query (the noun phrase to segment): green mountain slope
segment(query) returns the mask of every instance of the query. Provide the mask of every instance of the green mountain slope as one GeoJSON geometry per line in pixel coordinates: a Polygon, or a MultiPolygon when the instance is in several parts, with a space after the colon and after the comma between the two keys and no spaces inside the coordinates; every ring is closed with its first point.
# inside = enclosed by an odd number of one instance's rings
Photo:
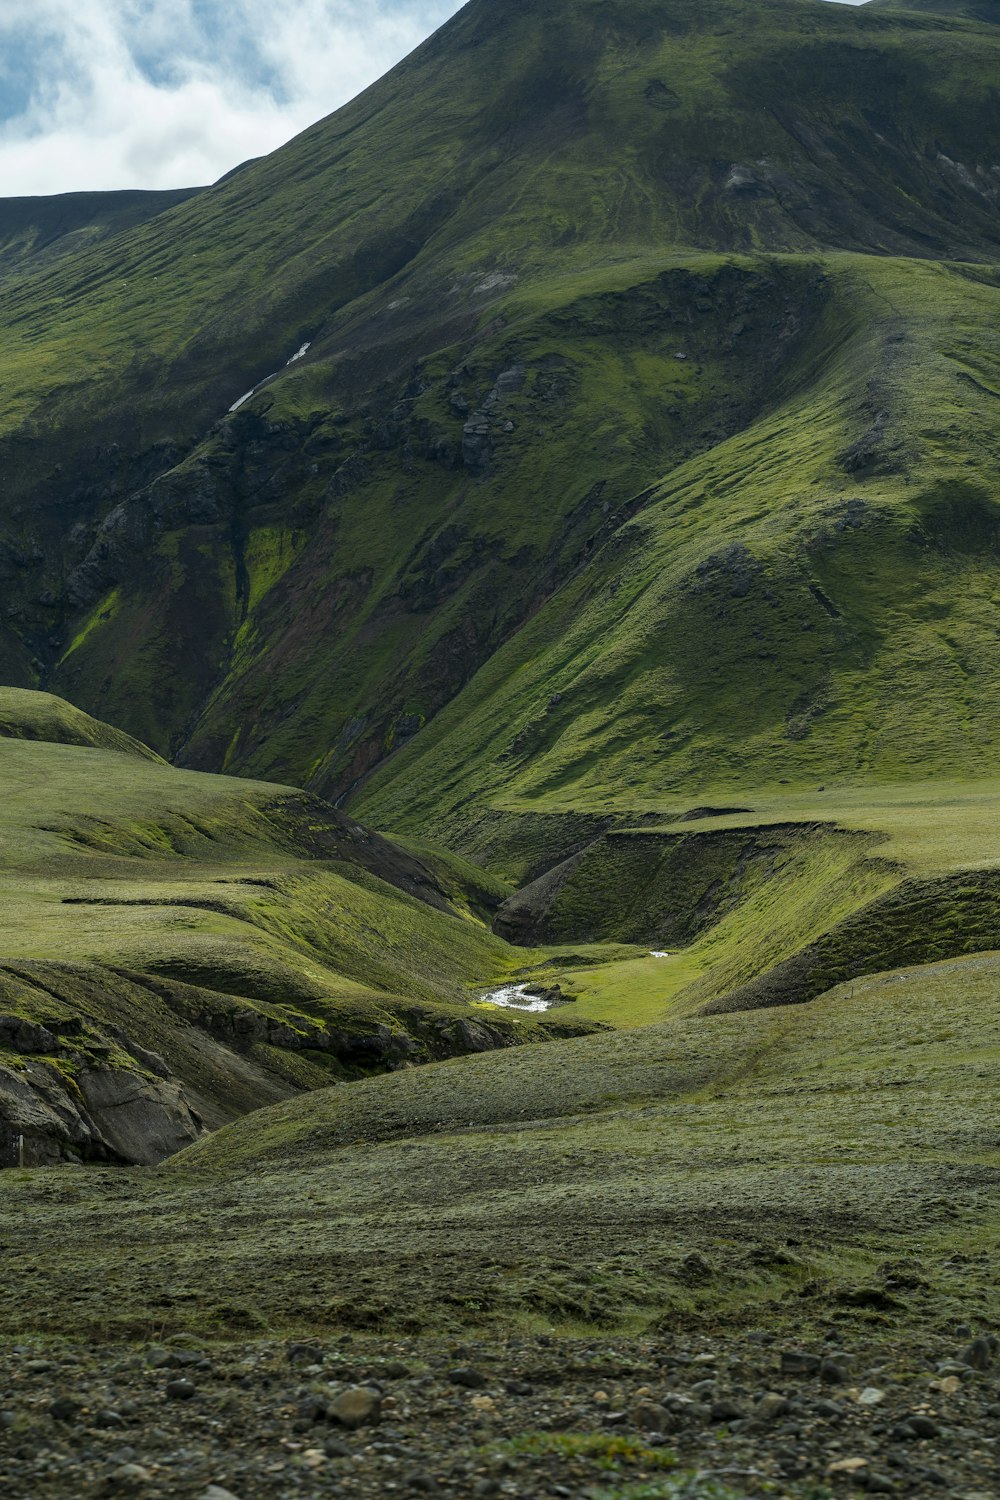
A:
{"type": "Polygon", "coordinates": [[[284,149],[116,240],[0,289],[7,354],[0,437],[7,487],[0,523],[0,569],[10,600],[0,661],[8,682],[46,683],[184,763],[281,778],[339,797],[361,784],[367,816],[418,833],[512,795],[547,807],[671,796],[697,785],[989,767],[998,682],[989,658],[995,537],[996,279],[999,136],[997,32],[966,19],[775,0],[770,3],[474,3],[384,81],[284,149]]]}
{"type": "MultiPolygon", "coordinates": [[[[615,531],[420,736],[375,775],[356,805],[377,824],[401,828],[447,811],[455,824],[472,825],[476,801],[553,809],[675,806],[677,795],[738,802],[762,785],[919,777],[932,768],[988,776],[996,765],[1000,681],[993,668],[1000,522],[996,405],[1000,383],[997,288],[992,270],[844,256],[825,261],[823,308],[809,335],[789,342],[788,365],[758,420],[678,465],[643,497],[642,511],[615,531]]],[[[693,358],[712,348],[711,313],[708,330],[689,335],[693,358]]],[[[808,275],[805,266],[770,263],[769,277],[808,275]]]]}
{"type": "Polygon", "coordinates": [[[965,18],[981,23],[1000,23],[1000,7],[995,0],[868,0],[872,9],[934,14],[954,18],[965,18]]]}
{"type": "Polygon", "coordinates": [[[989,1494],[997,1392],[997,983],[1000,972],[1000,600],[1000,32],[986,0],[853,8],[799,0],[477,0],[375,88],[277,153],[142,221],[0,219],[0,872],[0,1168],[9,1393],[0,1404],[0,1457],[23,1490],[97,1487],[315,1495],[378,1489],[692,1497],[741,1490],[814,1499],[854,1482],[874,1492],[989,1494]],[[383,1427],[330,1428],[341,1381],[381,1385],[383,1427]],[[109,1339],[148,1345],[110,1351],[96,1382],[93,1346],[109,1339]],[[518,985],[549,1013],[503,1009],[518,985]]]}

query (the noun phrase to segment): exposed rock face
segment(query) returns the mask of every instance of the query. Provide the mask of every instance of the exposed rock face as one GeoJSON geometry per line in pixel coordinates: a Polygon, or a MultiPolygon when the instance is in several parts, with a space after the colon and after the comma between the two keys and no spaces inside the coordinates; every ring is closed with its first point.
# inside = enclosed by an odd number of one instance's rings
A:
{"type": "Polygon", "coordinates": [[[46,1165],[68,1160],[99,1159],[154,1165],[207,1133],[174,1081],[151,1078],[141,1073],[109,1068],[82,1071],[76,1082],[50,1062],[31,1061],[21,1070],[0,1064],[0,1166],[15,1166],[19,1160],[18,1137],[24,1136],[24,1165],[46,1165]]]}
{"type": "Polygon", "coordinates": [[[489,473],[492,450],[490,420],[483,411],[475,411],[463,427],[462,446],[463,461],[470,473],[482,477],[489,473]]]}
{"type": "Polygon", "coordinates": [[[103,1143],[119,1157],[138,1164],[152,1165],[179,1151],[207,1132],[187,1104],[177,1083],[119,1070],[100,1069],[82,1073],[79,1082],[89,1116],[93,1121],[103,1143]]]}
{"type": "MultiPolygon", "coordinates": [[[[433,1004],[397,1002],[384,1019],[326,1015],[320,1002],[315,1015],[271,1002],[253,1002],[164,977],[112,971],[97,965],[29,966],[24,972],[48,990],[22,989],[21,994],[49,997],[59,988],[62,1008],[79,1004],[85,1015],[39,1012],[39,1020],[0,1013],[0,1169],[18,1165],[23,1135],[25,1166],[97,1160],[142,1165],[158,1164],[207,1133],[245,1113],[311,1088],[451,1057],[518,1045],[529,1038],[505,1017],[485,1019],[433,1004]],[[155,1040],[162,1053],[136,1042],[130,1031],[106,1019],[97,1023],[87,1014],[96,994],[140,1013],[146,1040],[155,1040]]],[[[579,1034],[594,1028],[585,1022],[549,1028],[549,1036],[579,1034]]],[[[6,977],[0,966],[0,995],[6,977]]]]}
{"type": "Polygon", "coordinates": [[[59,1044],[54,1034],[45,1027],[17,1016],[3,1014],[0,1018],[0,1048],[23,1054],[50,1054],[58,1050],[59,1044]]]}
{"type": "MultiPolygon", "coordinates": [[[[520,363],[501,373],[480,407],[473,411],[464,425],[462,439],[462,459],[468,471],[479,478],[489,476],[493,452],[492,433],[500,408],[508,398],[521,392],[525,386],[527,369],[520,363]]],[[[452,396],[452,405],[458,410],[467,405],[460,396],[452,396]]],[[[504,431],[514,431],[514,423],[507,423],[504,431]]]]}

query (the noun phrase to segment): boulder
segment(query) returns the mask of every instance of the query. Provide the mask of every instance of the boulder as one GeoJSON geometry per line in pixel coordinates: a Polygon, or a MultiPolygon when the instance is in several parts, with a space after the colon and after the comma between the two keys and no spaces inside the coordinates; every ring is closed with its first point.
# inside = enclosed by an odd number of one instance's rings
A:
{"type": "Polygon", "coordinates": [[[114,1154],[125,1160],[143,1165],[153,1165],[176,1153],[205,1134],[204,1128],[196,1121],[178,1085],[170,1080],[149,1077],[118,1069],[107,1068],[81,1071],[78,1082],[89,1113],[102,1139],[114,1154]]]}
{"type": "Polygon", "coordinates": [[[146,1165],[157,1164],[206,1133],[174,1081],[124,1069],[108,1067],[82,1068],[74,1079],[53,1064],[34,1059],[21,1069],[0,1065],[0,1167],[17,1166],[20,1156],[18,1139],[24,1137],[24,1165],[35,1166],[84,1159],[115,1160],[146,1165]]]}
{"type": "Polygon", "coordinates": [[[25,1055],[36,1054],[54,1054],[58,1052],[60,1044],[56,1036],[44,1026],[18,1016],[17,1015],[0,1015],[0,1049],[11,1051],[25,1055]]]}

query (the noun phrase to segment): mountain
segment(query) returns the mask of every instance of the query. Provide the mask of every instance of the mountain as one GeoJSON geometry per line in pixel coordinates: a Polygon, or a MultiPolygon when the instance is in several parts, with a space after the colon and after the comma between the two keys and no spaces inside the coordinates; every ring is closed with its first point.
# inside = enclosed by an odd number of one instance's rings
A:
{"type": "MultiPolygon", "coordinates": [[[[996,657],[1000,244],[1000,39],[990,23],[963,15],[779,1],[474,1],[383,81],[279,151],[192,195],[85,195],[0,209],[14,260],[0,290],[6,357],[0,428],[2,754],[26,787],[15,816],[36,872],[66,843],[97,858],[98,904],[135,885],[147,936],[139,956],[119,912],[95,939],[89,899],[57,877],[67,961],[187,985],[237,1004],[348,1005],[348,1074],[357,984],[390,1038],[372,1065],[392,1066],[400,1030],[419,1061],[466,1046],[436,1041],[409,1005],[467,1006],[476,988],[545,970],[583,1027],[812,999],[838,981],[998,946],[991,834],[1000,678],[996,657]],[[111,772],[95,806],[95,753],[146,758],[134,810],[111,772]],[[65,834],[42,811],[52,739],[67,778],[65,834]],[[186,886],[230,938],[187,934],[174,895],[186,886]],[[336,864],[336,933],[318,919],[328,896],[313,861],[336,864]],[[230,808],[202,846],[200,798],[230,808]],[[303,879],[258,897],[290,858],[303,879]],[[186,783],[163,760],[223,777],[186,783]],[[219,908],[216,878],[241,890],[219,908]]],[[[196,1111],[217,1124],[281,1087],[316,1086],[327,1074],[279,1062],[245,1094],[196,1111]]],[[[47,963],[54,954],[36,890],[15,957],[47,963]]]]}
{"type": "Polygon", "coordinates": [[[853,8],[807,0],[476,0],[374,88],[276,153],[177,201],[0,204],[0,911],[0,1180],[0,1242],[10,1294],[0,1302],[0,1470],[17,1493],[250,1495],[507,1494],[710,1500],[839,1492],[992,1495],[998,1396],[996,990],[1000,953],[998,554],[1000,550],[1000,33],[986,1],[853,8]]]}
{"type": "Polygon", "coordinates": [[[991,770],[999,682],[993,663],[996,443],[1000,118],[995,29],[963,17],[786,0],[629,0],[476,0],[377,86],[270,157],[123,233],[0,286],[5,348],[0,566],[7,603],[0,667],[8,683],[48,687],[186,765],[287,781],[354,804],[378,825],[469,843],[490,807],[634,810],[732,798],[736,786],[991,770]]]}

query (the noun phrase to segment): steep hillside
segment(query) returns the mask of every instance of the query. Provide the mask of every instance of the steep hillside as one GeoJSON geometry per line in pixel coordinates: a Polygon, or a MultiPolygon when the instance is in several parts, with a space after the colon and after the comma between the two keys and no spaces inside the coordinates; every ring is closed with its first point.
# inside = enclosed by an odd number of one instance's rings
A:
{"type": "Polygon", "coordinates": [[[280,778],[339,798],[362,786],[366,816],[417,834],[470,820],[504,797],[583,809],[756,781],[990,769],[999,680],[992,664],[996,363],[998,201],[1000,36],[976,20],[786,0],[632,0],[477,0],[375,88],[271,157],[118,238],[0,289],[6,358],[0,437],[6,487],[0,523],[0,574],[9,600],[0,663],[8,682],[48,685],[186,764],[280,778]]]}
{"type": "MultiPolygon", "coordinates": [[[[678,806],[678,796],[725,805],[742,802],[756,787],[921,777],[929,769],[988,776],[995,766],[1000,683],[993,667],[1000,512],[995,409],[1000,380],[997,289],[992,271],[853,257],[827,261],[820,320],[790,356],[787,376],[758,420],[680,464],[642,496],[638,515],[593,540],[592,557],[476,675],[461,695],[374,777],[356,804],[377,825],[402,828],[446,813],[453,826],[474,824],[476,802],[564,810],[678,806]]],[[[708,284],[704,333],[696,322],[686,345],[699,360],[714,353],[708,284]]],[[[793,274],[772,261],[769,277],[793,274]]]]}

